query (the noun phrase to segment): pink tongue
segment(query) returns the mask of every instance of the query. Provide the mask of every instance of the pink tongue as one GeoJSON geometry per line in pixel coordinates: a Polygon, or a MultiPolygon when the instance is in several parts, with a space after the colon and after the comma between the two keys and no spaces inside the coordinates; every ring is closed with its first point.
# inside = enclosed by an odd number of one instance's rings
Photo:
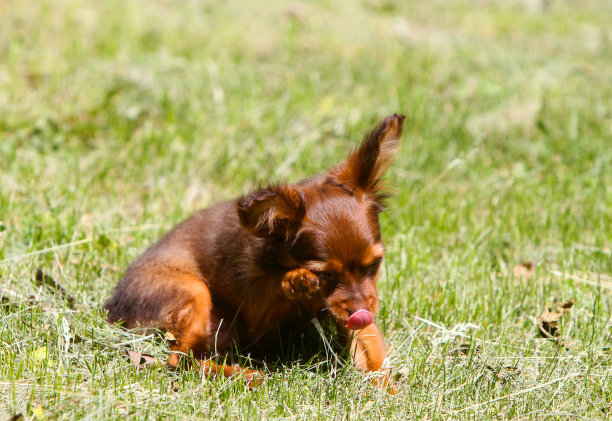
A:
{"type": "Polygon", "coordinates": [[[369,325],[373,322],[373,316],[369,311],[365,310],[359,310],[352,314],[348,320],[346,326],[348,329],[355,330],[363,329],[369,325]]]}

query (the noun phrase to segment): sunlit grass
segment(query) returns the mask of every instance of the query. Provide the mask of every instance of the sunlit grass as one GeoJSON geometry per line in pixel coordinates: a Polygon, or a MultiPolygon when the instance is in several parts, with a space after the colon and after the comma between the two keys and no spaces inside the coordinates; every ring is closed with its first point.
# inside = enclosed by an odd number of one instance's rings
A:
{"type": "Polygon", "coordinates": [[[0,322],[0,415],[70,419],[95,418],[185,418],[424,419],[573,417],[591,419],[611,416],[612,212],[612,11],[608,2],[516,1],[403,2],[390,0],[292,2],[132,1],[61,1],[0,3],[0,322]],[[382,222],[387,251],[380,288],[380,325],[384,328],[401,394],[393,398],[369,386],[351,367],[317,361],[269,368],[265,385],[249,392],[240,382],[206,378],[196,371],[170,371],[162,367],[137,370],[119,350],[124,346],[165,360],[165,342],[106,325],[101,307],[128,264],[165,231],[196,210],[244,192],[262,180],[298,180],[336,164],[377,120],[395,111],[407,114],[402,150],[387,179],[394,193],[382,222]],[[577,305],[561,321],[562,344],[539,338],[536,319],[547,303],[574,297],[577,305]],[[72,307],[55,291],[34,281],[37,268],[52,276],[75,299],[72,307]],[[515,264],[534,261],[535,271],[524,277],[514,276],[515,264]]]}

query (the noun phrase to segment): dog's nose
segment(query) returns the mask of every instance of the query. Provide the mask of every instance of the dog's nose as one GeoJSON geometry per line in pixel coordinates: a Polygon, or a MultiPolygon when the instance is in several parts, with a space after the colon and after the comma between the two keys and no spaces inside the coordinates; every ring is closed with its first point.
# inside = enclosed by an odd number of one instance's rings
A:
{"type": "Polygon", "coordinates": [[[350,316],[346,324],[346,328],[353,330],[358,330],[363,329],[369,325],[373,322],[373,315],[367,310],[358,310],[350,316]]]}

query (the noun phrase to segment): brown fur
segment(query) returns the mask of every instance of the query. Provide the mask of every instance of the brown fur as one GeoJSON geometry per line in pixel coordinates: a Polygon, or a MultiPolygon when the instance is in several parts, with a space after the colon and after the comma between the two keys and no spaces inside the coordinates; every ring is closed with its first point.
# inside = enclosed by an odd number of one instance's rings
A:
{"type": "MultiPolygon", "coordinates": [[[[131,265],[106,306],[109,322],[122,321],[128,329],[154,327],[170,331],[176,339],[168,361],[173,367],[179,363],[179,354],[191,351],[208,373],[231,376],[241,372],[250,381],[254,380],[255,372],[238,367],[217,365],[208,358],[214,353],[238,344],[242,347],[262,349],[277,347],[285,332],[308,325],[312,317],[331,317],[350,340],[350,349],[357,367],[368,372],[383,370],[385,351],[381,333],[373,323],[359,332],[350,332],[344,326],[351,314],[359,310],[368,310],[375,316],[379,308],[376,286],[383,253],[378,216],[382,209],[381,177],[392,161],[399,145],[404,117],[396,114],[382,121],[344,162],[325,174],[290,185],[272,185],[255,191],[234,201],[223,202],[196,214],[172,230],[131,265]]],[[[376,383],[388,386],[388,374],[384,372],[376,383]]]]}

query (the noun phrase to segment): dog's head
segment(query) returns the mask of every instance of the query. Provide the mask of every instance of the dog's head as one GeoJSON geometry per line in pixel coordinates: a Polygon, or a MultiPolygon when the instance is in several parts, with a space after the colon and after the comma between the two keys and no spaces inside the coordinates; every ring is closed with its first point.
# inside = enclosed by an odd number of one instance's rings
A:
{"type": "MultiPolygon", "coordinates": [[[[375,315],[379,311],[376,285],[384,251],[380,233],[379,214],[383,209],[384,193],[381,184],[382,175],[396,156],[402,131],[404,116],[395,114],[384,120],[365,137],[359,148],[349,155],[347,159],[324,175],[293,185],[278,185],[259,190],[239,200],[237,206],[241,224],[256,236],[266,238],[273,244],[286,251],[294,266],[306,268],[319,276],[324,304],[338,322],[346,324],[351,316],[363,309],[375,315]]],[[[359,328],[372,321],[367,318],[356,323],[359,328]]]]}

